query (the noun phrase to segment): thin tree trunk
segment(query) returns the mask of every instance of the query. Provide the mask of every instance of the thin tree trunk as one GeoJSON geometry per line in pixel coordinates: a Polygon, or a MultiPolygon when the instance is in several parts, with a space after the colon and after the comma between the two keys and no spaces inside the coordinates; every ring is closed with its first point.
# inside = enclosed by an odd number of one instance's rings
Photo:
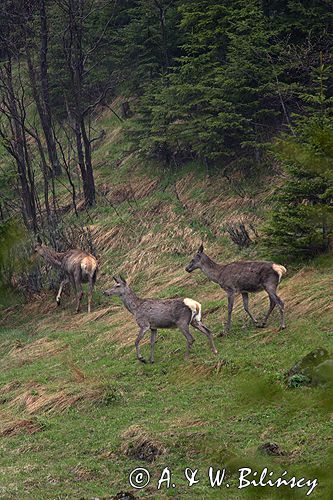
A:
{"type": "Polygon", "coordinates": [[[70,113],[74,118],[74,129],[76,141],[79,168],[81,172],[85,204],[88,207],[95,205],[95,187],[91,154],[91,143],[87,133],[85,123],[84,106],[82,92],[84,76],[82,39],[83,33],[83,4],[82,0],[70,0],[68,13],[69,19],[70,43],[70,49],[65,50],[67,57],[72,89],[72,105],[68,99],[68,108],[70,113]]]}
{"type": "Polygon", "coordinates": [[[88,184],[84,153],[83,148],[82,141],[82,137],[80,124],[77,119],[75,122],[75,134],[77,151],[78,159],[78,165],[80,169],[82,179],[83,191],[84,195],[85,203],[88,204],[89,196],[88,184]]]}
{"type": "Polygon", "coordinates": [[[45,0],[40,0],[40,43],[39,66],[39,71],[40,85],[38,82],[38,78],[31,54],[27,42],[26,47],[26,54],[28,70],[32,93],[40,119],[45,139],[51,170],[54,176],[59,176],[61,173],[61,168],[57,152],[56,142],[53,135],[51,108],[49,102],[49,92],[48,69],[47,59],[48,37],[47,21],[45,7],[45,0]]]}
{"type": "Polygon", "coordinates": [[[56,176],[61,174],[61,168],[57,152],[56,142],[53,135],[52,122],[52,116],[49,99],[49,90],[48,67],[47,57],[48,45],[48,33],[47,18],[45,4],[45,0],[39,0],[40,24],[40,67],[41,89],[41,94],[43,99],[44,109],[44,123],[43,128],[46,140],[49,158],[51,163],[53,172],[56,176]]]}
{"type": "Polygon", "coordinates": [[[35,138],[40,155],[41,159],[41,168],[43,176],[44,190],[43,188],[44,194],[44,202],[48,220],[50,219],[51,213],[49,201],[49,182],[48,167],[45,156],[43,147],[37,132],[35,138]]]}
{"type": "Polygon", "coordinates": [[[36,205],[34,183],[31,167],[24,128],[17,104],[17,99],[14,90],[12,75],[12,69],[11,60],[4,66],[8,104],[8,110],[10,114],[10,119],[13,136],[10,142],[10,151],[15,160],[17,167],[19,180],[22,196],[22,201],[23,217],[26,223],[27,227],[31,228],[35,233],[37,230],[37,226],[36,205]]]}
{"type": "Polygon", "coordinates": [[[87,195],[86,204],[89,206],[94,206],[96,202],[96,198],[94,178],[93,172],[91,152],[91,143],[86,131],[86,128],[84,118],[81,118],[81,128],[83,143],[84,144],[85,158],[87,190],[87,195]]]}

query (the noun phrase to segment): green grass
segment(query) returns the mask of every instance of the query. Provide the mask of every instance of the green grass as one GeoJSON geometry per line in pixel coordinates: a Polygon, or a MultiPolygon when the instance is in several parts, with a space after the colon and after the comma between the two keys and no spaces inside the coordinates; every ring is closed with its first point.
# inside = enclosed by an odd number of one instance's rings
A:
{"type": "MultiPolygon", "coordinates": [[[[322,478],[313,498],[329,498],[329,483],[323,476],[331,465],[330,450],[332,401],[331,388],[316,388],[286,389],[282,376],[299,358],[317,346],[332,349],[332,316],[318,320],[293,319],[284,333],[277,333],[271,328],[254,337],[259,332],[243,322],[244,314],[236,313],[233,332],[227,338],[216,340],[219,354],[216,359],[209,351],[204,338],[197,334],[191,361],[187,364],[183,361],[184,340],[178,331],[161,331],[156,345],[156,365],[143,365],[136,362],[133,346],[117,348],[117,341],[105,341],[104,335],[115,327],[109,318],[89,323],[89,329],[75,327],[75,319],[67,308],[54,316],[50,312],[46,317],[32,316],[25,328],[20,315],[11,317],[11,322],[21,326],[2,329],[0,335],[2,364],[0,386],[17,379],[23,385],[43,385],[59,390],[64,384],[81,385],[73,379],[72,364],[84,373],[84,385],[95,379],[104,382],[106,397],[98,404],[84,403],[61,414],[39,414],[31,416],[41,425],[41,431],[31,435],[23,434],[1,438],[0,492],[3,498],[81,498],[104,497],[129,488],[128,477],[130,470],[140,466],[150,470],[152,477],[152,486],[138,494],[142,496],[158,495],[156,486],[159,473],[167,466],[172,470],[178,487],[163,491],[163,495],[184,498],[219,498],[224,490],[212,490],[205,475],[209,465],[218,468],[227,467],[229,474],[228,498],[247,498],[251,490],[237,490],[238,468],[251,464],[259,469],[266,466],[277,473],[286,469],[294,475],[322,478]],[[122,433],[132,425],[139,425],[165,445],[167,452],[152,464],[126,457],[120,452],[122,433]],[[9,352],[18,341],[23,345],[35,342],[34,327],[42,330],[40,336],[68,345],[66,350],[56,355],[24,363],[8,362],[9,352]],[[262,457],[256,450],[259,445],[268,441],[278,443],[286,455],[279,457],[262,457]],[[185,467],[198,468],[201,481],[189,490],[182,472],[185,467]],[[40,325],[52,319],[58,325],[50,335],[40,325]],[[70,331],[61,329],[70,321],[70,331]],[[218,360],[225,362],[219,369],[218,360]]],[[[204,321],[216,329],[221,323],[221,310],[210,313],[204,321]]],[[[214,308],[220,301],[202,301],[205,309],[214,308]]],[[[25,411],[15,408],[13,418],[23,418],[25,411]]],[[[0,408],[7,411],[15,391],[0,408]]],[[[292,498],[304,498],[304,490],[294,491],[292,498]]],[[[264,492],[264,498],[274,498],[274,488],[264,492]]],[[[143,346],[142,351],[148,356],[148,346],[143,346]]],[[[124,316],[131,322],[129,314],[124,311],[124,316]]],[[[175,294],[184,290],[174,288],[175,294]]],[[[257,487],[252,493],[259,494],[257,487]]]]}
{"type": "MultiPolygon", "coordinates": [[[[125,185],[129,179],[140,181],[142,175],[160,179],[158,186],[146,196],[131,203],[125,201],[114,207],[101,198],[97,207],[90,212],[91,219],[102,234],[114,228],[120,231],[100,248],[101,271],[94,297],[93,313],[88,320],[85,312],[75,317],[73,304],[64,296],[62,308],[55,308],[53,295],[49,292],[33,307],[18,305],[7,311],[0,323],[0,430],[25,419],[37,432],[30,434],[27,427],[0,438],[0,499],[72,499],[107,498],[121,491],[132,491],[137,497],[191,499],[306,498],[306,489],[237,488],[238,468],[250,466],[259,471],[266,467],[275,472],[274,478],[287,469],[289,476],[318,478],[319,485],[310,497],[327,499],[333,496],[333,487],[330,477],[333,463],[332,434],[332,387],[286,388],[285,374],[299,359],[315,348],[322,347],[332,353],[333,313],[326,303],[331,293],[332,261],[330,256],[318,257],[300,277],[290,268],[279,289],[286,303],[288,330],[278,334],[278,314],[274,313],[267,328],[259,331],[252,326],[237,302],[230,336],[216,339],[217,357],[209,351],[206,339],[197,330],[190,362],[184,362],[185,340],[179,331],[159,330],[154,366],[136,362],[134,343],[137,329],[133,319],[117,299],[107,299],[100,291],[111,284],[113,274],[124,272],[139,295],[161,297],[191,297],[202,302],[204,321],[217,335],[223,328],[226,314],[225,293],[198,272],[189,275],[183,271],[202,239],[216,260],[222,262],[238,259],[255,259],[258,255],[257,245],[241,251],[221,232],[226,215],[253,213],[261,217],[263,206],[241,205],[237,195],[221,176],[207,183],[205,172],[197,162],[173,172],[126,156],[131,144],[120,135],[108,138],[94,150],[94,161],[97,165],[97,186],[107,182],[113,190],[125,185]],[[128,438],[122,435],[135,424],[140,436],[148,435],[151,441],[160,443],[167,451],[152,463],[129,457],[123,451],[128,438]],[[149,469],[152,483],[144,489],[135,491],[128,483],[129,472],[138,466],[149,469]],[[61,410],[53,403],[33,411],[33,401],[64,393],[69,398],[79,395],[80,399],[61,410]],[[208,466],[226,469],[229,486],[211,489],[207,476],[208,466]],[[158,479],[164,467],[169,467],[176,487],[157,489],[158,479]],[[285,454],[279,456],[263,456],[257,448],[267,442],[277,443],[285,454]],[[175,184],[195,172],[181,192],[190,208],[185,210],[175,194],[175,184]],[[189,487],[183,474],[186,467],[198,470],[199,483],[189,487]],[[209,201],[235,199],[227,211],[209,201]]],[[[96,131],[103,127],[110,135],[119,123],[114,115],[104,115],[96,125],[96,131]]],[[[262,318],[268,302],[259,297],[250,301],[250,308],[262,318]]],[[[86,213],[81,213],[79,223],[88,224],[86,213]]],[[[77,222],[72,213],[64,221],[69,224],[77,222]]],[[[252,196],[256,194],[254,184],[246,184],[252,196]]],[[[141,348],[148,359],[149,346],[147,342],[141,348]]]]}

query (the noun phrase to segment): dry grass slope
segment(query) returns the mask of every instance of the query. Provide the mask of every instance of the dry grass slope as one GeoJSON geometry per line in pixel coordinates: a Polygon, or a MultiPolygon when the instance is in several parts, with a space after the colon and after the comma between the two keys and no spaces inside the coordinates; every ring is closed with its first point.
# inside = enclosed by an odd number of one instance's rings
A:
{"type": "MultiPolygon", "coordinates": [[[[206,339],[197,332],[191,362],[184,363],[184,339],[179,331],[159,331],[155,366],[136,364],[134,342],[138,328],[132,316],[116,301],[101,296],[101,290],[111,282],[113,274],[123,273],[142,297],[167,297],[188,296],[202,302],[204,321],[217,334],[226,316],[225,293],[198,272],[188,275],[183,269],[203,239],[208,253],[218,262],[258,258],[256,244],[241,251],[227,239],[223,231],[225,223],[243,221],[253,224],[259,230],[272,184],[260,191],[234,189],[223,176],[208,177],[194,171],[175,174],[168,183],[162,171],[157,175],[142,171],[132,153],[121,154],[114,160],[114,148],[123,135],[117,127],[109,132],[94,154],[101,164],[96,176],[100,205],[92,214],[91,231],[102,264],[92,314],[73,315],[72,298],[66,297],[57,309],[52,292],[42,294],[32,302],[3,310],[0,325],[0,456],[5,463],[0,473],[5,490],[0,490],[0,498],[14,498],[19,483],[26,484],[28,499],[51,494],[52,498],[107,498],[127,485],[127,471],[147,461],[155,477],[166,464],[179,471],[190,464],[205,467],[240,461],[254,460],[259,445],[269,441],[278,442],[286,453],[277,457],[272,466],[289,468],[304,474],[303,465],[312,473],[317,463],[329,463],[327,452],[332,415],[332,399],[326,389],[291,391],[284,386],[283,375],[292,364],[314,347],[322,346],[330,350],[333,319],[332,294],[332,269],[323,269],[315,265],[301,269],[290,268],[279,289],[286,306],[288,330],[277,334],[277,316],[271,319],[267,329],[256,331],[243,311],[241,300],[237,299],[232,332],[226,339],[216,339],[219,357],[211,356],[206,339]],[[14,474],[10,461],[16,459],[18,464],[14,474]]],[[[202,486],[193,492],[180,485],[176,498],[214,498],[222,493],[202,486]]],[[[261,293],[250,297],[250,309],[261,318],[268,307],[267,294],[261,293]]],[[[152,486],[146,492],[146,497],[162,497],[152,486]]],[[[245,498],[230,487],[230,498],[245,498]]],[[[102,123],[111,117],[102,115],[96,119],[102,123]]],[[[330,491],[325,489],[322,498],[329,498],[330,491]]],[[[141,344],[147,350],[148,335],[141,344]]]]}

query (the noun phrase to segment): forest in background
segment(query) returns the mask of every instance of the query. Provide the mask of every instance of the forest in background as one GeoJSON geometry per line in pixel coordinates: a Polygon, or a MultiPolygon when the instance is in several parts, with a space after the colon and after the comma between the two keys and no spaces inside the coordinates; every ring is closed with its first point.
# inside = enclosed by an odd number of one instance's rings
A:
{"type": "MultiPolygon", "coordinates": [[[[327,1],[60,0],[2,1],[0,7],[0,498],[29,500],[37,498],[187,498],[218,499],[263,498],[306,498],[306,488],[238,488],[239,467],[260,471],[266,466],[277,477],[317,478],[318,484],[310,498],[333,498],[332,397],[332,269],[333,130],[332,125],[332,5],[327,1]],[[236,298],[231,333],[220,339],[216,335],[224,329],[228,306],[226,294],[198,271],[190,274],[184,270],[202,242],[210,258],[222,264],[237,260],[272,259],[288,269],[278,288],[285,305],[287,330],[277,331],[279,312],[274,310],[266,327],[257,330],[244,310],[241,298],[236,298]],[[118,300],[102,294],[120,273],[139,296],[163,299],[191,297],[202,304],[203,322],[212,330],[218,354],[210,353],[206,338],[198,332],[189,362],[184,362],[184,339],[179,330],[159,330],[154,364],[135,361],[136,321],[118,300]],[[74,315],[73,293],[65,286],[60,307],[54,299],[62,276],[34,252],[37,239],[60,252],[77,246],[96,255],[100,268],[93,296],[92,312],[88,314],[84,294],[81,313],[74,315]],[[149,469],[152,482],[140,491],[129,486],[130,472],[139,466],[149,469]],[[209,468],[226,468],[229,487],[212,488],[205,475],[209,468]],[[165,466],[170,467],[176,487],[157,489],[157,480],[165,466]],[[189,488],[184,472],[187,467],[198,468],[198,483],[189,488]]],[[[261,321],[269,305],[266,292],[250,295],[250,311],[261,321]]],[[[147,357],[149,338],[142,339],[142,353],[147,357]]]]}
{"type": "Polygon", "coordinates": [[[179,170],[185,164],[196,161],[210,177],[220,173],[229,178],[240,176],[247,182],[275,175],[278,188],[272,199],[273,206],[262,229],[262,245],[271,253],[297,259],[311,258],[330,249],[332,240],[333,152],[332,98],[333,94],[332,54],[333,44],[333,11],[330,1],[270,0],[255,1],[171,0],[3,0],[0,9],[0,230],[2,245],[24,226],[33,234],[54,234],[62,218],[61,194],[65,191],[71,195],[70,207],[77,215],[82,205],[86,208],[84,224],[89,220],[89,209],[98,204],[95,179],[94,148],[105,135],[105,129],[96,126],[96,116],[104,109],[109,109],[121,123],[125,122],[130,151],[143,161],[153,161],[171,171],[179,170]],[[112,101],[121,98],[121,113],[112,108],[112,101]]]}

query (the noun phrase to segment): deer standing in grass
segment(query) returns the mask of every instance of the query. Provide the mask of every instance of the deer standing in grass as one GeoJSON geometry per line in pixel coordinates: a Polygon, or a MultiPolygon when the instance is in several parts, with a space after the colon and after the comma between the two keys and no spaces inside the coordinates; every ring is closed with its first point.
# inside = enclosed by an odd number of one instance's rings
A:
{"type": "Polygon", "coordinates": [[[210,280],[216,283],[227,292],[228,300],[228,318],[225,330],[220,336],[224,335],[230,330],[232,313],[235,294],[240,293],[242,296],[244,309],[254,323],[258,327],[265,327],[268,319],[274,308],[278,306],[280,313],[280,329],[285,329],[284,307],[284,303],[277,294],[277,288],[280,282],[281,278],[286,272],[286,268],[273,262],[259,261],[238,261],[223,265],[217,264],[204,253],[203,245],[201,245],[194,257],[185,269],[189,273],[199,268],[210,280]],[[268,293],[270,303],[269,308],[262,323],[259,323],[249,310],[248,303],[248,293],[261,291],[264,290],[268,293]]]}
{"type": "Polygon", "coordinates": [[[157,334],[157,328],[179,328],[186,338],[187,344],[185,359],[188,359],[194,339],[190,332],[189,327],[190,323],[195,328],[200,331],[208,338],[211,350],[215,354],[217,354],[211,331],[201,322],[201,304],[191,299],[143,299],[138,297],[123,278],[119,277],[114,277],[116,284],[110,289],[104,291],[105,296],[119,296],[127,310],[134,315],[136,321],[140,329],[138,336],[135,342],[137,359],[142,362],[146,362],[140,352],[140,342],[143,338],[146,332],[150,329],[151,333],[150,344],[151,344],[150,355],[150,362],[154,363],[154,347],[157,334]]]}
{"type": "Polygon", "coordinates": [[[36,245],[35,250],[45,261],[55,268],[63,272],[65,276],[60,285],[56,300],[58,306],[60,305],[61,295],[64,287],[67,283],[71,284],[76,294],[77,299],[76,312],[77,314],[80,309],[80,304],[83,296],[82,283],[87,282],[89,287],[88,292],[88,313],[91,313],[91,305],[93,290],[96,280],[98,269],[98,263],[96,258],[92,255],[79,249],[74,249],[63,252],[57,252],[43,244],[40,243],[36,245]]]}

